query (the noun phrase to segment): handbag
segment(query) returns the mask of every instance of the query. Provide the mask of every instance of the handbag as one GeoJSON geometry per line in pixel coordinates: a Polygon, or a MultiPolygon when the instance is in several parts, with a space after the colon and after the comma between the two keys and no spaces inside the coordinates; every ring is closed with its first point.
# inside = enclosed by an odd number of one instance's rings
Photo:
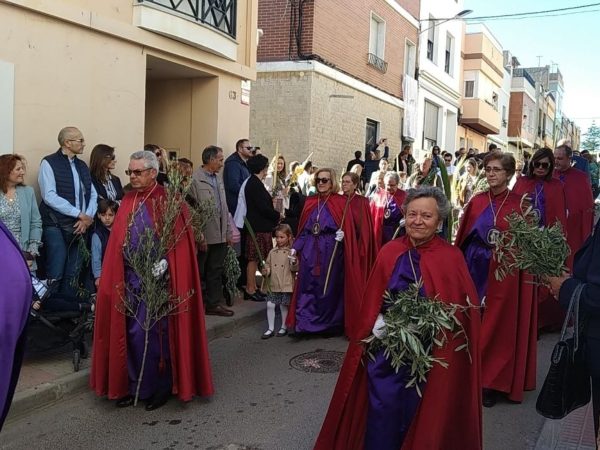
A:
{"type": "Polygon", "coordinates": [[[560,340],[554,347],[551,358],[551,364],[536,403],[536,409],[542,416],[552,419],[562,419],[572,411],[589,403],[591,395],[591,386],[590,375],[585,360],[585,352],[583,347],[580,343],[579,310],[579,298],[584,284],[579,284],[573,293],[562,329],[560,340]],[[572,337],[565,339],[567,328],[572,317],[574,328],[572,337]]]}

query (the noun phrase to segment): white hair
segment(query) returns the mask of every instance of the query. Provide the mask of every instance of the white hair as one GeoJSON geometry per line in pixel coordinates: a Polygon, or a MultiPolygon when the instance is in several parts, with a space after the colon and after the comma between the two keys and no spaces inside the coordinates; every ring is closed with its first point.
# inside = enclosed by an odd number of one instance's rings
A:
{"type": "Polygon", "coordinates": [[[130,157],[130,160],[143,160],[145,168],[154,168],[158,173],[159,169],[159,164],[158,160],[156,156],[153,152],[145,150],[141,150],[133,153],[130,157]]]}

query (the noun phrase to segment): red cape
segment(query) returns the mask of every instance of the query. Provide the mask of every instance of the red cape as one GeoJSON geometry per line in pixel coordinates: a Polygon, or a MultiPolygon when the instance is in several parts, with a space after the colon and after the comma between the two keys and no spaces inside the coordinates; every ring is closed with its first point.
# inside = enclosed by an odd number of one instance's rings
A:
{"type": "MultiPolygon", "coordinates": [[[[423,396],[402,448],[414,450],[421,449],[474,450],[482,448],[482,423],[479,348],[479,311],[471,310],[467,314],[459,316],[469,338],[470,352],[473,359],[471,363],[466,352],[454,350],[463,341],[457,340],[441,349],[435,349],[434,355],[445,359],[449,365],[447,369],[435,364],[429,373],[423,396]]],[[[344,363],[323,425],[315,446],[315,450],[363,450],[368,406],[367,375],[363,362],[364,348],[361,340],[369,336],[376,318],[381,309],[382,298],[398,258],[411,247],[409,239],[405,236],[386,244],[379,254],[367,285],[358,325],[350,337],[350,342],[344,363]]],[[[474,305],[478,303],[476,290],[460,251],[437,236],[431,241],[419,247],[420,265],[426,294],[431,297],[437,296],[442,300],[465,305],[467,296],[474,305]]]]}
{"type": "MultiPolygon", "coordinates": [[[[364,239],[359,243],[354,225],[352,209],[349,204],[346,216],[341,228],[344,232],[343,246],[344,250],[344,310],[345,332],[347,334],[356,320],[359,311],[363,292],[366,282],[366,276],[362,265],[358,261],[362,252],[368,251],[368,244],[364,244],[364,239]]],[[[339,194],[331,194],[327,202],[327,207],[338,227],[342,222],[343,212],[347,202],[347,197],[339,194]]],[[[318,195],[307,197],[301,216],[298,228],[299,232],[303,229],[313,210],[318,206],[318,195]]],[[[286,324],[290,328],[294,329],[296,321],[296,311],[298,291],[296,282],[288,314],[286,324]]]]}
{"type": "MultiPolygon", "coordinates": [[[[549,225],[559,222],[562,226],[563,230],[566,236],[568,226],[567,222],[566,203],[563,185],[559,180],[553,179],[544,181],[545,215],[545,223],[549,225]]],[[[562,325],[565,315],[564,311],[554,297],[546,287],[538,285],[534,287],[534,295],[536,299],[538,307],[538,329],[557,329],[562,325]]],[[[520,195],[526,194],[535,195],[536,186],[538,181],[534,178],[522,176],[517,181],[512,191],[520,195]]]]}
{"type": "MultiPolygon", "coordinates": [[[[384,189],[379,189],[373,196],[370,205],[370,209],[373,219],[373,223],[375,236],[375,240],[378,251],[383,245],[383,223],[386,203],[387,201],[387,191],[384,189]]],[[[394,194],[394,199],[399,208],[403,204],[407,195],[405,191],[398,188],[394,194]]]]}
{"type": "MultiPolygon", "coordinates": [[[[197,265],[194,237],[190,226],[184,225],[189,222],[189,212],[185,207],[175,226],[175,233],[182,234],[174,249],[167,255],[171,286],[174,295],[185,298],[191,290],[194,294],[183,303],[180,310],[169,316],[169,342],[173,379],[172,392],[184,401],[190,401],[194,395],[209,396],[214,392],[206,337],[204,311],[197,265]]],[[[124,279],[123,249],[129,216],[138,205],[134,203],[135,192],[130,192],[123,199],[113,225],[104,259],[101,280],[97,297],[90,385],[98,396],[107,395],[109,399],[117,399],[129,395],[127,356],[126,316],[118,310],[125,294],[124,279]]],[[[158,184],[147,201],[149,205],[165,196],[164,188],[158,184]]],[[[149,207],[150,213],[154,216],[154,208],[149,207]]],[[[138,204],[144,196],[138,195],[138,204]]]]}
{"type": "Polygon", "coordinates": [[[360,264],[363,283],[366,283],[377,254],[377,248],[374,239],[374,227],[369,207],[369,200],[365,197],[356,193],[351,199],[349,207],[352,214],[354,229],[359,252],[357,257],[353,258],[355,264],[360,264]]]}
{"type": "MultiPolygon", "coordinates": [[[[481,335],[482,383],[483,387],[507,393],[510,400],[520,402],[523,398],[523,390],[535,390],[537,347],[537,303],[534,299],[532,277],[524,272],[517,272],[498,283],[494,274],[497,264],[493,258],[489,269],[487,293],[485,302],[486,306],[483,317],[481,335]]],[[[465,209],[455,242],[457,246],[461,246],[469,235],[476,221],[489,205],[488,192],[483,192],[471,198],[465,209]]],[[[503,207],[498,213],[496,226],[501,232],[509,229],[505,217],[515,211],[521,212],[521,196],[510,193],[503,207]]],[[[506,194],[500,194],[501,198],[506,194]]]]}
{"type": "Polygon", "coordinates": [[[558,178],[562,176],[567,210],[567,239],[571,252],[566,265],[572,270],[574,256],[592,232],[594,213],[594,201],[592,192],[590,179],[587,173],[574,168],[571,168],[564,172],[555,171],[555,177],[558,178]]]}

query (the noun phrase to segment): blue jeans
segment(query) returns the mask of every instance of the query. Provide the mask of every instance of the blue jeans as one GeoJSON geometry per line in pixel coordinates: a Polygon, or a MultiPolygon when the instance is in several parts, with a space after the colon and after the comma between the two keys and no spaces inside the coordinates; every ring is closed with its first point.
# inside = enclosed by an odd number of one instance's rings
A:
{"type": "Polygon", "coordinates": [[[53,226],[48,226],[43,228],[43,242],[45,247],[46,257],[46,273],[48,279],[58,280],[59,286],[55,292],[62,294],[69,298],[75,298],[77,294],[77,288],[76,284],[82,260],[79,254],[77,241],[73,237],[59,227],[53,226]]]}

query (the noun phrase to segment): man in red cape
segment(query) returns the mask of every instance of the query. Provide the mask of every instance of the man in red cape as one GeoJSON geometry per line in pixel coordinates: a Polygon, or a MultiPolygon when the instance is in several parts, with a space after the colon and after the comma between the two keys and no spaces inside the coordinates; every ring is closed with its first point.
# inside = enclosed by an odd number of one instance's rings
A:
{"type": "Polygon", "coordinates": [[[378,250],[389,241],[396,234],[400,237],[401,233],[396,233],[399,223],[403,216],[401,211],[401,207],[406,197],[406,192],[398,187],[399,183],[399,177],[396,173],[394,177],[393,172],[384,175],[385,189],[381,189],[374,194],[370,203],[370,211],[373,218],[373,224],[377,249],[378,250]],[[386,222],[390,222],[391,226],[386,222]]]}
{"type": "MultiPolygon", "coordinates": [[[[485,280],[480,280],[470,272],[478,290],[487,283],[487,289],[480,296],[485,296],[485,306],[483,314],[481,336],[482,384],[484,388],[506,393],[511,401],[519,402],[523,401],[523,390],[535,390],[536,380],[537,336],[537,304],[534,300],[532,276],[520,271],[508,276],[501,282],[495,279],[495,271],[498,265],[491,255],[485,280]]],[[[454,243],[465,251],[467,238],[471,239],[478,221],[490,213],[490,200],[488,192],[483,192],[471,198],[464,211],[464,215],[454,243]]],[[[521,197],[509,191],[504,205],[500,207],[507,190],[496,196],[491,195],[498,215],[495,226],[500,232],[508,230],[506,216],[516,211],[521,212],[521,197]]]]}
{"type": "Polygon", "coordinates": [[[554,151],[555,161],[555,176],[563,183],[566,202],[567,214],[567,227],[566,231],[567,239],[571,252],[567,260],[567,266],[571,271],[573,267],[573,259],[575,254],[582,246],[591,233],[593,225],[594,209],[594,201],[591,186],[591,182],[588,174],[580,170],[571,167],[572,149],[567,145],[558,146],[554,151]]]}
{"type": "MultiPolygon", "coordinates": [[[[422,398],[403,444],[402,449],[478,450],[482,448],[482,425],[479,347],[479,315],[477,310],[469,312],[467,317],[460,313],[456,315],[463,325],[468,336],[471,361],[466,351],[454,351],[460,343],[452,341],[443,348],[435,348],[434,353],[435,358],[443,358],[448,364],[448,368],[435,364],[427,375],[427,381],[422,398]]],[[[399,257],[412,248],[408,237],[404,236],[385,245],[379,254],[367,285],[357,325],[349,336],[350,341],[345,360],[325,420],[315,446],[315,450],[360,450],[364,448],[367,414],[369,406],[367,373],[363,359],[366,357],[362,340],[369,336],[383,303],[383,295],[399,257]]],[[[477,294],[460,251],[437,236],[430,241],[416,248],[420,255],[420,267],[426,295],[432,297],[437,295],[440,300],[463,304],[468,296],[472,303],[477,304],[477,294]]]]}
{"type": "MultiPolygon", "coordinates": [[[[335,222],[344,233],[344,237],[342,242],[344,254],[344,325],[345,333],[348,334],[351,327],[356,321],[365,284],[366,277],[363,265],[358,263],[359,254],[369,254],[368,243],[369,236],[363,233],[360,242],[357,238],[348,197],[337,194],[330,194],[327,203],[327,207],[335,222]],[[345,207],[348,210],[342,224],[345,207]]],[[[307,221],[318,204],[318,194],[307,198],[299,222],[298,233],[302,232],[307,221]]],[[[295,329],[297,301],[299,293],[298,282],[296,282],[286,323],[291,330],[295,329]]],[[[320,269],[327,272],[327,266],[320,269]]]]}
{"type": "MultiPolygon", "coordinates": [[[[107,395],[109,399],[123,399],[132,395],[128,373],[128,338],[127,319],[124,313],[123,302],[127,292],[125,285],[125,269],[123,253],[132,214],[145,205],[153,223],[160,219],[152,205],[159,205],[165,198],[165,189],[156,183],[157,169],[147,162],[156,159],[152,152],[137,152],[132,155],[129,167],[132,185],[135,189],[124,197],[114,222],[104,259],[101,279],[97,297],[90,385],[98,396],[107,395]]],[[[185,299],[180,306],[168,316],[168,348],[172,378],[171,392],[183,401],[190,401],[194,395],[207,396],[214,394],[205,327],[204,313],[193,232],[189,224],[189,214],[184,204],[182,214],[177,218],[174,229],[175,236],[180,236],[174,247],[166,256],[170,279],[169,283],[173,296],[185,299]]]]}

